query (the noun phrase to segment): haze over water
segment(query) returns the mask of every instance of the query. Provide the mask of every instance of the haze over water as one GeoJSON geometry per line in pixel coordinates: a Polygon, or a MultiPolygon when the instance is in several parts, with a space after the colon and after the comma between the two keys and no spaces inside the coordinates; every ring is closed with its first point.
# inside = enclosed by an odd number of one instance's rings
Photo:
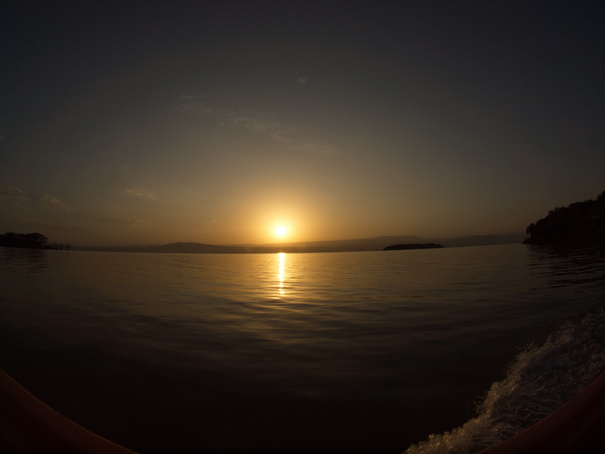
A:
{"type": "MultiPolygon", "coordinates": [[[[581,325],[586,337],[575,336],[588,353],[572,358],[560,352],[552,356],[574,364],[575,377],[557,376],[559,384],[533,416],[566,398],[602,368],[598,358],[603,346],[597,336],[604,319],[600,312],[605,288],[605,257],[599,253],[510,245],[427,250],[306,254],[148,254],[2,249],[0,313],[1,334],[0,365],[44,401],[82,425],[132,449],[144,452],[211,452],[217,450],[332,452],[338,451],[401,452],[411,444],[461,425],[476,415],[476,406],[495,381],[516,379],[508,366],[522,367],[534,360],[516,356],[525,347],[539,355],[541,342],[566,320],[581,325]]],[[[491,442],[478,433],[476,446],[491,442]]],[[[537,368],[545,371],[551,363],[545,361],[537,368]]]]}

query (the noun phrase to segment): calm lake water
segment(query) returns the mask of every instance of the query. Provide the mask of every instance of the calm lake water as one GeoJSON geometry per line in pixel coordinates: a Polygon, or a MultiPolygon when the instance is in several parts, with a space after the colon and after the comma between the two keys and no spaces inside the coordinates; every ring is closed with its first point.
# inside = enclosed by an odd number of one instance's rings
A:
{"type": "Polygon", "coordinates": [[[292,254],[154,254],[0,249],[0,366],[38,397],[79,424],[139,452],[358,452],[409,453],[474,452],[503,438],[547,414],[605,369],[605,253],[586,250],[566,250],[516,245],[507,245],[423,250],[292,254]]]}

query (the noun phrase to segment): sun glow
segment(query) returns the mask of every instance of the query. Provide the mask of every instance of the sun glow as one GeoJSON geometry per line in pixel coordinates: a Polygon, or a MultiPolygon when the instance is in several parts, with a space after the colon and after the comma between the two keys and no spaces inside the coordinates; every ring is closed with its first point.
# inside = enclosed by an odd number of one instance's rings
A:
{"type": "Polygon", "coordinates": [[[288,232],[288,230],[286,226],[282,225],[279,225],[275,227],[274,232],[276,236],[282,238],[286,236],[288,232]]]}

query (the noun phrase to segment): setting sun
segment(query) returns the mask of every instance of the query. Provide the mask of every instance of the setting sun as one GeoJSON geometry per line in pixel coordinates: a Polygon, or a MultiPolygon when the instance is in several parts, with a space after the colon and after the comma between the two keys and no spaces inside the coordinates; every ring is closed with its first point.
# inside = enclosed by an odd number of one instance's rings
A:
{"type": "Polygon", "coordinates": [[[288,231],[288,230],[285,226],[281,225],[277,226],[276,226],[274,230],[275,235],[279,237],[283,237],[287,235],[288,231]]]}

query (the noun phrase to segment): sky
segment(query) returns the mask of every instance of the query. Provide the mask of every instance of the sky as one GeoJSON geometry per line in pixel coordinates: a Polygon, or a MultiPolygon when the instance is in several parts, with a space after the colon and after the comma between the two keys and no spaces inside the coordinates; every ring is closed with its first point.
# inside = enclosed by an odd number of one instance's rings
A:
{"type": "Polygon", "coordinates": [[[0,232],[40,232],[53,241],[84,245],[162,244],[183,241],[217,244],[259,244],[276,242],[275,227],[288,228],[281,241],[317,241],[396,235],[439,237],[520,232],[555,207],[597,197],[605,188],[605,2],[598,1],[352,1],[342,2],[200,1],[40,2],[8,0],[0,5],[0,232]]]}

